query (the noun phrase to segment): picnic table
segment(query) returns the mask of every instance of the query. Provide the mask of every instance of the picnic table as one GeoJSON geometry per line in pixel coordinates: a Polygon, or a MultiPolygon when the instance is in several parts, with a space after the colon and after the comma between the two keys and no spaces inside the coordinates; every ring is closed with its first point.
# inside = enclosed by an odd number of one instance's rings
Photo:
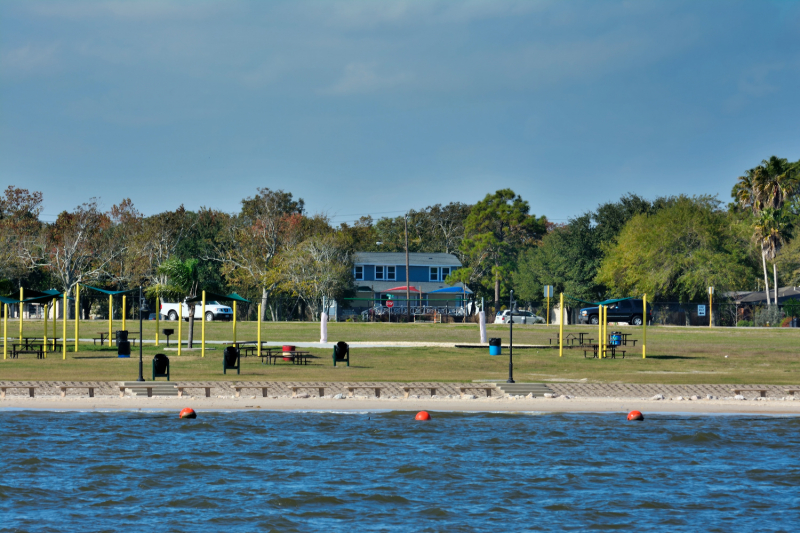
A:
{"type": "MultiPolygon", "coordinates": [[[[239,348],[239,345],[243,345],[241,351],[244,355],[246,357],[251,354],[257,356],[259,347],[257,340],[252,340],[248,341],[241,341],[233,344],[235,347],[239,348]]],[[[261,341],[261,347],[262,353],[266,346],[268,341],[261,341]]]]}
{"type": "MultiPolygon", "coordinates": [[[[577,341],[577,344],[582,346],[586,344],[590,344],[593,339],[589,338],[587,342],[587,336],[592,333],[588,332],[580,332],[576,334],[571,333],[567,334],[564,339],[564,344],[574,345],[577,341]]],[[[555,338],[550,338],[549,341],[552,346],[553,340],[558,344],[560,336],[557,332],[555,338]]]]}
{"type": "Polygon", "coordinates": [[[308,358],[314,357],[307,351],[300,351],[296,350],[292,351],[282,351],[281,349],[273,348],[267,348],[266,351],[262,351],[261,358],[262,360],[262,364],[276,364],[278,359],[289,359],[294,364],[308,364],[308,358]]]}
{"type": "Polygon", "coordinates": [[[105,345],[105,340],[109,337],[108,332],[97,332],[96,334],[100,337],[98,338],[93,338],[93,341],[96,346],[97,339],[98,340],[100,340],[101,346],[105,345]]]}
{"type": "Polygon", "coordinates": [[[18,358],[18,355],[27,353],[32,354],[36,354],[38,359],[44,358],[44,344],[42,343],[37,344],[32,342],[28,343],[16,343],[11,345],[12,348],[11,353],[11,358],[18,358]]]}
{"type": "MultiPolygon", "coordinates": [[[[616,332],[621,338],[621,346],[627,346],[629,341],[634,348],[636,343],[637,339],[628,339],[633,334],[629,333],[616,332]]],[[[611,346],[611,340],[612,334],[608,334],[608,345],[611,346]]]]}

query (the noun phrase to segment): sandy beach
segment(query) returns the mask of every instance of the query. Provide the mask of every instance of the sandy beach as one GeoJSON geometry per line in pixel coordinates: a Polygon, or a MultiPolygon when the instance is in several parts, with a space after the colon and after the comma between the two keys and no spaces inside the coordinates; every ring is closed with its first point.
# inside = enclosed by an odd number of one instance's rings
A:
{"type": "Polygon", "coordinates": [[[650,413],[800,415],[800,401],[772,399],[764,400],[648,400],[629,398],[531,398],[514,399],[508,398],[486,399],[391,399],[357,398],[336,399],[330,398],[267,398],[251,396],[214,398],[196,397],[153,397],[149,398],[127,397],[122,398],[108,396],[90,398],[77,396],[72,397],[46,396],[31,398],[19,396],[8,396],[0,401],[0,411],[18,409],[71,410],[95,409],[126,410],[152,409],[178,412],[182,407],[191,407],[200,413],[205,410],[256,409],[288,411],[303,410],[346,411],[394,410],[409,411],[514,412],[543,413],[576,412],[625,413],[634,410],[650,413]]]}

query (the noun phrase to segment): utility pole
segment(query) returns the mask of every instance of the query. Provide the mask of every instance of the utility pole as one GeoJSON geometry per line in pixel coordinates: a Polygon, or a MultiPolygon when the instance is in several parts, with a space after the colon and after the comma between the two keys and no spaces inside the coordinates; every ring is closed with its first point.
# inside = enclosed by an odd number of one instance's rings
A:
{"type": "Polygon", "coordinates": [[[410,323],[411,321],[410,298],[410,289],[409,285],[410,281],[409,268],[409,259],[408,236],[408,215],[407,212],[404,216],[405,240],[405,252],[406,274],[406,294],[407,322],[410,323]]]}

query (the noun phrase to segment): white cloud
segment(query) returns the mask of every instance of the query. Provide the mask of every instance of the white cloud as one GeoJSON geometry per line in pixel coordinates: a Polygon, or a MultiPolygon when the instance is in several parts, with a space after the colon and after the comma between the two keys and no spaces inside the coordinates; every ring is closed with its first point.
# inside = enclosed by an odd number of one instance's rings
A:
{"type": "Polygon", "coordinates": [[[51,71],[56,62],[57,53],[59,49],[59,45],[55,43],[48,44],[28,44],[14,48],[2,54],[2,59],[0,66],[5,75],[11,75],[16,74],[27,75],[47,71],[51,71]]]}
{"type": "Polygon", "coordinates": [[[413,74],[403,72],[391,74],[381,74],[376,71],[376,64],[351,63],[346,65],[341,76],[333,85],[322,91],[326,93],[339,94],[352,94],[367,93],[396,88],[410,83],[414,78],[413,74]]]}

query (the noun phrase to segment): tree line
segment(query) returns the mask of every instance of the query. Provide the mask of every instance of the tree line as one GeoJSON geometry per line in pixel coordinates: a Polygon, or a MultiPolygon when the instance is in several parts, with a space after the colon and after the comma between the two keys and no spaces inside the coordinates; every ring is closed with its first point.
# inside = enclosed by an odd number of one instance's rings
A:
{"type": "MultiPolygon", "coordinates": [[[[709,285],[719,291],[773,289],[767,303],[777,302],[777,284],[800,285],[800,164],[773,156],[735,179],[729,204],[711,196],[671,196],[649,200],[630,193],[557,225],[530,211],[529,203],[510,189],[498,190],[472,205],[457,202],[428,206],[397,217],[362,217],[353,223],[334,225],[328,215],[307,213],[304,201],[285,191],[260,188],[233,214],[205,207],[193,212],[183,207],[145,217],[128,198],[104,211],[96,198],[58,215],[53,222],[41,221],[43,193],[9,186],[0,197],[0,293],[13,294],[18,286],[72,291],[77,283],[119,291],[144,285],[149,296],[176,299],[195,296],[202,289],[224,294],[234,292],[264,304],[265,318],[274,320],[289,316],[319,316],[323,299],[337,300],[354,295],[353,254],[360,251],[403,252],[407,227],[409,252],[439,252],[455,254],[464,266],[449,275],[447,283],[461,282],[499,309],[512,288],[520,301],[534,306],[541,302],[544,284],[575,299],[589,301],[647,293],[652,300],[688,302],[704,298],[709,285]]],[[[81,298],[87,316],[94,295],[81,298]]]]}

